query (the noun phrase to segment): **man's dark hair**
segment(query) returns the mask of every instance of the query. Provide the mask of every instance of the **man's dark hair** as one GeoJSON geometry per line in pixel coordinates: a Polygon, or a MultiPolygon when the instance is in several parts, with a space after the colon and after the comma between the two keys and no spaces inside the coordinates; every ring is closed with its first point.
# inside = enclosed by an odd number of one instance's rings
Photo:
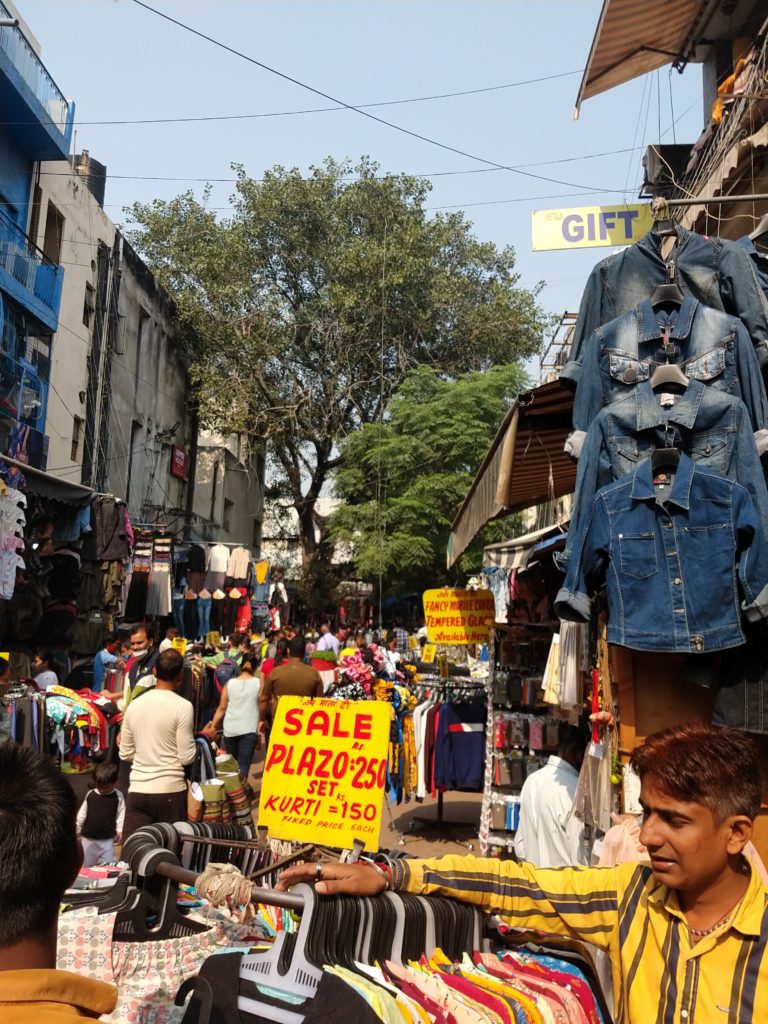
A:
{"type": "Polygon", "coordinates": [[[732,728],[715,728],[698,722],[656,732],[631,754],[630,765],[641,781],[648,781],[668,796],[684,802],[697,803],[709,808],[717,825],[733,815],[744,815],[754,820],[759,812],[761,801],[760,771],[756,751],[752,741],[742,733],[732,728]]]}
{"type": "Polygon", "coordinates": [[[155,675],[158,680],[169,682],[175,682],[179,677],[184,665],[184,658],[180,653],[174,649],[167,649],[160,654],[155,665],[155,675]]]}
{"type": "Polygon", "coordinates": [[[56,920],[62,895],[76,875],[80,862],[80,852],[76,834],[77,805],[73,790],[48,757],[11,743],[0,744],[0,948],[16,944],[25,937],[43,935],[56,920]]]}
{"type": "Polygon", "coordinates": [[[562,752],[572,748],[577,748],[583,753],[590,739],[590,732],[584,725],[574,725],[564,722],[560,722],[558,729],[558,750],[562,752]]]}
{"type": "Polygon", "coordinates": [[[97,788],[102,788],[117,783],[119,775],[119,770],[117,765],[110,762],[105,762],[96,766],[94,773],[94,782],[97,788]]]}
{"type": "Polygon", "coordinates": [[[291,657],[296,658],[303,659],[306,651],[306,640],[303,634],[297,634],[290,641],[289,649],[291,657]]]}

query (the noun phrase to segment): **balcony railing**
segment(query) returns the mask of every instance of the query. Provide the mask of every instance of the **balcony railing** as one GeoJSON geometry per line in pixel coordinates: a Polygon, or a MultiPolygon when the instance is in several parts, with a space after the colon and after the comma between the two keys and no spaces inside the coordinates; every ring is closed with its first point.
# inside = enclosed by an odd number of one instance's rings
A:
{"type": "MultiPolygon", "coordinates": [[[[26,84],[46,111],[53,125],[62,135],[66,135],[69,104],[66,99],[18,27],[0,27],[0,47],[8,56],[26,84]]],[[[0,1],[0,17],[14,17],[1,1],[0,1]]]]}
{"type": "Polygon", "coordinates": [[[0,210],[0,285],[3,272],[11,277],[28,293],[35,297],[45,308],[55,321],[58,315],[63,277],[63,268],[49,260],[34,244],[22,230],[0,210]]]}

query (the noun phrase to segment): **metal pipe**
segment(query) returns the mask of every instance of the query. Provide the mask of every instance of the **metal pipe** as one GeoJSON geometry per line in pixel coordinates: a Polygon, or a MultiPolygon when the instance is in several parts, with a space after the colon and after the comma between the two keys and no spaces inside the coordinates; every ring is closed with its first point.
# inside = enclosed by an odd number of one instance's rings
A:
{"type": "Polygon", "coordinates": [[[668,207],[678,207],[728,203],[739,202],[745,202],[768,201],[768,193],[760,194],[736,195],[730,195],[718,197],[700,198],[671,199],[665,200],[668,207]]]}
{"type": "MultiPolygon", "coordinates": [[[[280,892],[271,889],[254,887],[252,902],[262,903],[292,910],[302,911],[304,907],[304,900],[300,895],[286,892],[280,892]]],[[[155,865],[153,869],[155,873],[181,883],[194,886],[198,877],[194,872],[176,865],[164,861],[155,865]]]]}

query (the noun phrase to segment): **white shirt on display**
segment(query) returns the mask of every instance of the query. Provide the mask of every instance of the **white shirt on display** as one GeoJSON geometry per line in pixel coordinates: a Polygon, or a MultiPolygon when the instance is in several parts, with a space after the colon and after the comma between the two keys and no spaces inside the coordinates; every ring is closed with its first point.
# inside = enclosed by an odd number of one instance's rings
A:
{"type": "Polygon", "coordinates": [[[588,864],[584,841],[584,823],[571,813],[575,796],[579,773],[572,764],[553,754],[544,766],[527,779],[521,790],[520,818],[514,841],[514,847],[517,858],[543,868],[588,864]]]}

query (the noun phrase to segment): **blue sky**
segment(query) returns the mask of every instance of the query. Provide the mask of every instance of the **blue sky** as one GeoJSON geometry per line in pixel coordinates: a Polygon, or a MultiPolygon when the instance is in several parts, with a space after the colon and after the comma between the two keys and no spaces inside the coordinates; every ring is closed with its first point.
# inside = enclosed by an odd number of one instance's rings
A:
{"type": "MultiPolygon", "coordinates": [[[[128,0],[18,0],[17,5],[42,45],[42,59],[65,94],[77,103],[77,145],[108,166],[107,211],[116,222],[124,221],[123,207],[134,201],[171,197],[188,188],[201,192],[202,182],[137,178],[231,179],[230,163],[242,163],[254,178],[276,163],[305,169],[329,155],[339,159],[369,154],[387,171],[426,174],[465,171],[436,177],[428,206],[464,208],[478,237],[515,246],[522,283],[548,282],[542,300],[549,313],[577,308],[588,270],[608,249],[533,253],[530,238],[530,210],[635,200],[644,147],[660,137],[672,142],[672,111],[677,142],[694,142],[702,127],[700,68],[692,66],[681,76],[666,69],[585,102],[578,123],[571,117],[581,69],[585,64],[602,0],[415,0],[411,2],[259,0],[148,0],[154,7],[285,73],[355,105],[502,86],[556,75],[547,81],[450,98],[373,108],[374,113],[401,126],[475,155],[569,184],[560,184],[502,170],[482,171],[483,164],[413,138],[347,110],[201,123],[109,125],[86,122],[271,113],[329,106],[325,100],[183,31],[128,0]]],[[[226,182],[215,184],[210,205],[226,208],[233,186],[226,182]]]]}

